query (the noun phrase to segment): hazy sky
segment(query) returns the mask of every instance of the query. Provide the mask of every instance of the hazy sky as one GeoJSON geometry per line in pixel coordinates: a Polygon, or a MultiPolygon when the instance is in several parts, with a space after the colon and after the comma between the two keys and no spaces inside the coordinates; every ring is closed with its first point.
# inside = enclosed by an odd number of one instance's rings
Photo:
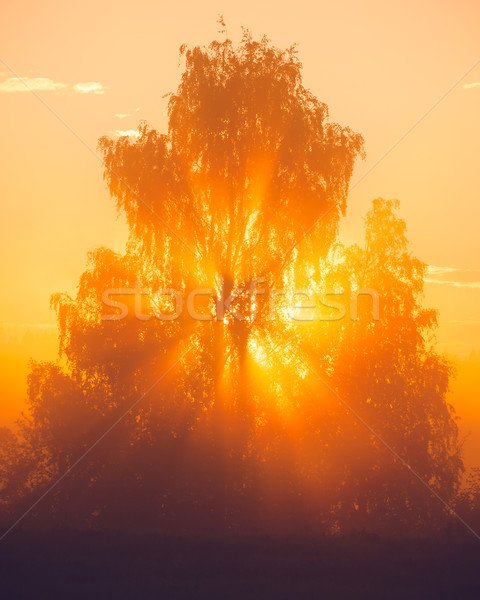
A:
{"type": "Polygon", "coordinates": [[[52,291],[73,291],[86,262],[86,251],[102,244],[122,250],[126,232],[103,185],[101,163],[94,153],[99,136],[135,128],[142,119],[162,130],[166,128],[165,93],[176,89],[180,73],[178,49],[182,43],[205,44],[218,35],[217,15],[224,14],[230,38],[238,39],[243,24],[256,36],[266,33],[279,47],[298,43],[299,56],[304,65],[304,82],[330,109],[331,118],[365,135],[367,160],[356,165],[342,236],[347,241],[358,240],[369,201],[378,196],[399,198],[416,256],[436,267],[428,279],[444,282],[427,284],[427,301],[441,310],[440,343],[449,351],[462,353],[479,346],[480,322],[480,110],[480,63],[460,81],[461,76],[480,59],[480,1],[332,1],[152,2],[102,2],[86,0],[75,5],[62,1],[33,2],[3,1],[0,13],[0,190],[2,209],[0,244],[2,289],[1,307],[3,323],[55,323],[55,316],[48,306],[52,291]],[[362,176],[429,110],[429,114],[361,181],[362,176]],[[62,124],[37,97],[19,86],[14,74],[22,76],[51,110],[67,124],[62,124]],[[440,99],[457,82],[455,89],[440,99]]]}

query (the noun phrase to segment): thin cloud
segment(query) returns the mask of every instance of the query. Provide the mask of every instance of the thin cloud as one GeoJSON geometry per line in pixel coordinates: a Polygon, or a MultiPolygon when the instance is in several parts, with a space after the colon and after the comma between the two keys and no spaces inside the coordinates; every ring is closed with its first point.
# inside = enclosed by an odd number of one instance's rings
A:
{"type": "Polygon", "coordinates": [[[456,267],[447,267],[443,266],[429,265],[428,268],[428,273],[432,275],[440,275],[446,273],[454,272],[460,270],[456,267]]]}
{"type": "Polygon", "coordinates": [[[472,89],[478,87],[480,87],[480,82],[471,82],[473,83],[464,84],[463,87],[465,89],[472,89]]]}
{"type": "Polygon", "coordinates": [[[42,91],[55,91],[61,89],[68,88],[67,84],[56,82],[49,78],[45,78],[39,77],[35,78],[23,77],[25,78],[11,77],[0,83],[0,92],[9,93],[17,92],[42,91]]]}
{"type": "Polygon", "coordinates": [[[425,281],[427,283],[445,285],[458,288],[473,288],[480,289],[480,281],[468,282],[460,282],[452,280],[441,280],[426,278],[425,281]]]}
{"type": "Polygon", "coordinates": [[[468,281],[468,278],[472,278],[472,274],[477,273],[468,269],[463,269],[453,266],[446,266],[428,265],[428,276],[425,280],[426,283],[442,285],[458,288],[463,288],[480,289],[480,281],[476,280],[468,281]],[[452,273],[456,273],[456,279],[452,279],[452,273]],[[467,279],[467,281],[460,281],[463,279],[467,279]],[[444,277],[450,277],[447,279],[444,277]]]}
{"type": "Polygon", "coordinates": [[[37,91],[44,92],[46,91],[53,92],[61,90],[70,90],[76,93],[85,94],[91,93],[96,94],[104,94],[106,88],[100,82],[93,82],[77,83],[72,85],[61,82],[56,82],[50,78],[40,77],[30,78],[32,77],[10,77],[0,83],[0,93],[13,93],[37,91]]]}
{"type": "Polygon", "coordinates": [[[127,130],[115,130],[114,134],[118,137],[138,137],[140,134],[139,130],[129,129],[127,130]]]}
{"type": "Polygon", "coordinates": [[[72,88],[75,92],[79,93],[84,94],[92,93],[97,95],[100,94],[104,94],[106,88],[102,84],[98,82],[87,82],[83,83],[78,83],[73,85],[72,88]]]}
{"type": "MultiPolygon", "coordinates": [[[[117,113],[114,115],[116,118],[123,119],[129,117],[133,116],[132,115],[131,113],[117,113]]],[[[136,107],[133,112],[138,112],[140,111],[140,107],[136,107]]]]}

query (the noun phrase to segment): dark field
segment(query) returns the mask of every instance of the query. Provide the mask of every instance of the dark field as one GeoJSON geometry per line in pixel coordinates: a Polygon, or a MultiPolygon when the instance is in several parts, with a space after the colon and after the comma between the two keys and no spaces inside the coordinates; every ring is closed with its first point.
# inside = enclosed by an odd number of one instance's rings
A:
{"type": "Polygon", "coordinates": [[[0,598],[7,600],[16,598],[103,599],[143,598],[178,599],[337,599],[453,599],[480,598],[480,543],[474,540],[456,541],[439,540],[389,541],[358,536],[346,539],[312,539],[253,537],[220,539],[176,538],[91,533],[87,534],[72,533],[38,534],[13,532],[0,544],[0,598]]]}

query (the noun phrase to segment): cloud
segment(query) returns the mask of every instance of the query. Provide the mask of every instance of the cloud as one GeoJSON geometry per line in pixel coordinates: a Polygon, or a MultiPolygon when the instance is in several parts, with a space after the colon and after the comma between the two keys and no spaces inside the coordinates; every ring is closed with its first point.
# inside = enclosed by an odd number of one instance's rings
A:
{"type": "Polygon", "coordinates": [[[126,130],[115,130],[114,134],[118,137],[138,137],[141,133],[137,130],[130,129],[126,130]]]}
{"type": "Polygon", "coordinates": [[[446,285],[458,288],[476,288],[480,289],[480,281],[468,282],[460,282],[452,280],[441,280],[426,278],[424,282],[434,284],[446,285]]]}
{"type": "Polygon", "coordinates": [[[472,89],[478,87],[480,87],[480,82],[471,82],[473,83],[464,84],[463,87],[465,89],[472,89]]]}
{"type": "Polygon", "coordinates": [[[32,78],[26,77],[22,78],[16,77],[11,77],[0,83],[0,92],[26,92],[35,90],[36,91],[52,91],[67,88],[67,84],[56,82],[49,78],[44,78],[40,77],[36,78],[32,78]]]}
{"type": "MultiPolygon", "coordinates": [[[[131,113],[116,113],[114,116],[117,118],[121,119],[126,118],[132,116],[131,113]]],[[[138,112],[140,111],[140,107],[136,107],[134,111],[134,112],[138,112]]]]}
{"type": "Polygon", "coordinates": [[[65,83],[53,81],[51,78],[39,77],[34,78],[26,77],[10,77],[0,83],[0,93],[30,92],[33,91],[46,91],[71,90],[77,93],[85,94],[89,93],[98,94],[103,94],[106,88],[101,83],[95,82],[78,83],[71,85],[65,83]]]}
{"type": "Polygon", "coordinates": [[[102,84],[98,82],[87,82],[83,83],[79,83],[72,85],[72,88],[75,92],[83,94],[91,93],[96,94],[104,94],[106,88],[102,84]]]}
{"type": "Polygon", "coordinates": [[[428,273],[432,275],[441,275],[447,273],[454,272],[460,270],[456,267],[447,267],[443,266],[429,265],[428,268],[428,273]]]}
{"type": "Polygon", "coordinates": [[[425,283],[443,285],[458,288],[463,288],[480,289],[480,281],[478,281],[478,272],[467,269],[463,269],[453,266],[446,266],[428,265],[428,276],[425,280],[425,283]],[[452,279],[452,274],[455,274],[455,279],[452,279]]]}
{"type": "Polygon", "coordinates": [[[472,279],[472,274],[476,274],[478,278],[478,273],[467,269],[463,269],[453,266],[444,266],[428,265],[428,275],[430,276],[425,279],[425,283],[444,285],[459,288],[467,288],[480,289],[480,281],[476,280],[472,280],[468,281],[469,278],[472,279]],[[455,280],[451,278],[453,273],[457,273],[455,280]],[[449,279],[443,278],[449,276],[449,279]]]}

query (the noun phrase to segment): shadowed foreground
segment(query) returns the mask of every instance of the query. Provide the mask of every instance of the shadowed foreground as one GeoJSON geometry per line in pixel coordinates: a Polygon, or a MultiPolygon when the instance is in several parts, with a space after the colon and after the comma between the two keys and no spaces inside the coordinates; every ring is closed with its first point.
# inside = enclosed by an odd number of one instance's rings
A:
{"type": "Polygon", "coordinates": [[[474,541],[424,540],[406,541],[386,541],[367,536],[339,539],[281,539],[253,537],[222,539],[169,538],[154,536],[131,536],[112,534],[75,533],[37,534],[14,532],[4,541],[0,550],[0,591],[2,598],[164,598],[168,599],[215,598],[227,599],[354,598],[437,598],[480,598],[480,579],[478,572],[480,545],[474,541]]]}

